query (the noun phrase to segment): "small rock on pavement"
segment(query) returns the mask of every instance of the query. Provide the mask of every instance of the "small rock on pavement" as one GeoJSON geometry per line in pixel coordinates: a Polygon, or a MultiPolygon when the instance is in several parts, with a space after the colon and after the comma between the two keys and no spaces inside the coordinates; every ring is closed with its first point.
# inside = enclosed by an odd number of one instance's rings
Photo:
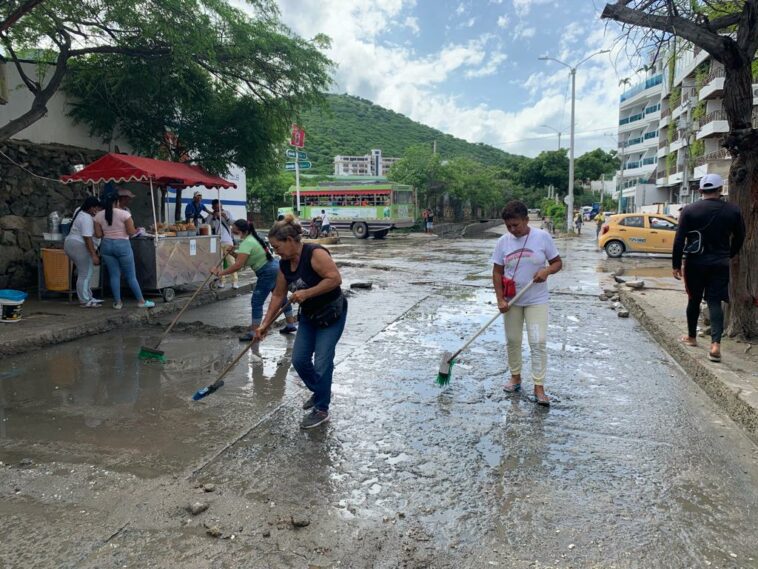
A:
{"type": "Polygon", "coordinates": [[[28,467],[33,465],[33,463],[32,459],[28,458],[24,458],[19,461],[19,466],[24,467],[28,467]]]}
{"type": "Polygon", "coordinates": [[[189,512],[193,515],[198,515],[205,511],[209,508],[209,504],[205,502],[195,502],[188,507],[189,512]]]}
{"type": "Polygon", "coordinates": [[[599,300],[604,301],[608,301],[609,299],[609,298],[606,294],[602,293],[604,294],[599,295],[599,300]]]}
{"type": "Polygon", "coordinates": [[[215,484],[211,483],[205,483],[207,484],[203,484],[202,489],[206,492],[211,493],[209,492],[214,492],[216,488],[215,484]]]}
{"type": "Polygon", "coordinates": [[[217,526],[213,526],[208,528],[207,527],[206,533],[210,536],[216,538],[218,538],[222,536],[222,532],[217,526]]]}
{"type": "Polygon", "coordinates": [[[575,544],[569,544],[568,547],[569,550],[573,550],[575,548],[575,544]]]}
{"type": "Polygon", "coordinates": [[[291,522],[293,527],[298,528],[302,528],[306,527],[310,525],[311,521],[307,516],[301,514],[291,515],[291,522]]]}
{"type": "Polygon", "coordinates": [[[271,531],[268,529],[267,529],[262,532],[262,536],[265,538],[267,538],[271,537],[271,531]]]}
{"type": "Polygon", "coordinates": [[[634,289],[640,289],[644,288],[645,284],[645,282],[641,280],[637,280],[639,281],[630,281],[625,283],[627,287],[634,289]]]}
{"type": "Polygon", "coordinates": [[[630,314],[628,310],[624,308],[620,308],[617,312],[617,316],[620,318],[628,318],[630,314]]]}
{"type": "Polygon", "coordinates": [[[370,282],[353,282],[355,283],[351,283],[350,288],[353,289],[372,289],[374,283],[370,282]]]}
{"type": "Polygon", "coordinates": [[[618,294],[614,294],[610,299],[612,302],[616,302],[620,301],[620,297],[618,294]]]}

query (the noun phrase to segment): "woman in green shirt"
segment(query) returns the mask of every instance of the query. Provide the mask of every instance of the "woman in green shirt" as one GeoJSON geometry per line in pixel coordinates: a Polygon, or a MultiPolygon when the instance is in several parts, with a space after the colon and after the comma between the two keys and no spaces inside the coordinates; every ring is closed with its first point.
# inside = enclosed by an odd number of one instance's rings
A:
{"type": "MultiPolygon", "coordinates": [[[[252,319],[251,330],[238,339],[248,342],[253,340],[256,330],[259,326],[263,316],[263,305],[275,287],[279,270],[279,262],[275,260],[265,243],[257,233],[252,223],[242,219],[238,219],[232,224],[231,229],[232,234],[241,240],[236,252],[231,254],[235,257],[235,263],[226,269],[217,268],[212,271],[218,276],[223,276],[231,274],[245,267],[250,267],[255,271],[257,278],[251,297],[252,313],[252,319]]],[[[286,335],[297,331],[291,307],[287,307],[284,312],[287,324],[279,331],[286,335]]]]}

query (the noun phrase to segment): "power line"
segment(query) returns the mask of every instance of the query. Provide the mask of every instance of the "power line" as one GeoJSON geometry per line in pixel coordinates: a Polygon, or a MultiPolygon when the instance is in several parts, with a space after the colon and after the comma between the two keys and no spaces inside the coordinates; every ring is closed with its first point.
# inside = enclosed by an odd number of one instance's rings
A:
{"type": "MultiPolygon", "coordinates": [[[[543,135],[535,137],[526,138],[515,140],[498,142],[498,144],[503,145],[511,144],[528,141],[541,140],[549,139],[555,136],[551,134],[549,135],[543,135]]],[[[615,126],[612,127],[606,127],[576,132],[575,131],[575,135],[589,134],[601,131],[605,131],[616,128],[615,126]]]]}
{"type": "Polygon", "coordinates": [[[60,181],[62,180],[50,178],[45,176],[39,175],[29,170],[20,164],[16,162],[7,155],[0,150],[0,156],[2,156],[17,167],[21,169],[31,175],[37,178],[58,183],[64,183],[60,181]]]}

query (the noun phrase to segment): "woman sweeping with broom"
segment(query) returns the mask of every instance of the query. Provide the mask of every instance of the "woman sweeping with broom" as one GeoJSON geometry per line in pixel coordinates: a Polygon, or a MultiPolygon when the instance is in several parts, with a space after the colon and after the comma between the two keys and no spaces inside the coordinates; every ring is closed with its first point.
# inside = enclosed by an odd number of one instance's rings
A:
{"type": "Polygon", "coordinates": [[[262,340],[261,330],[266,330],[286,298],[287,291],[291,291],[290,302],[300,304],[299,326],[293,349],[292,364],[312,395],[303,405],[303,409],[310,412],[302,419],[301,428],[308,429],[313,428],[329,420],[329,411],[336,345],[344,330],[347,314],[347,301],[340,288],[342,281],[339,270],[326,249],[319,245],[301,243],[302,228],[289,213],[284,219],[275,223],[268,235],[272,247],[281,258],[276,286],[266,316],[256,334],[262,340]]]}
{"type": "Polygon", "coordinates": [[[559,272],[562,267],[562,262],[551,236],[546,231],[528,226],[528,208],[522,202],[514,200],[508,203],[501,213],[508,232],[499,239],[492,257],[493,269],[492,274],[499,310],[506,315],[505,324],[508,360],[512,378],[503,386],[507,393],[521,392],[522,346],[523,329],[525,322],[530,350],[535,400],[538,405],[549,406],[550,402],[545,392],[543,383],[546,375],[547,361],[546,341],[548,325],[548,309],[549,295],[546,281],[550,275],[559,272]],[[531,281],[535,283],[512,305],[508,302],[531,281]]]}
{"type": "MultiPolygon", "coordinates": [[[[238,219],[231,226],[231,233],[242,241],[234,254],[235,263],[226,269],[214,268],[211,272],[220,277],[232,274],[247,266],[251,267],[255,271],[257,279],[251,298],[252,319],[250,331],[238,339],[249,343],[253,338],[262,320],[264,303],[275,287],[279,270],[279,264],[269,251],[265,243],[257,233],[253,224],[243,219],[238,219]]],[[[296,331],[291,307],[287,307],[284,312],[287,324],[280,332],[287,335],[296,331]]],[[[281,307],[281,302],[276,308],[281,307]]]]}

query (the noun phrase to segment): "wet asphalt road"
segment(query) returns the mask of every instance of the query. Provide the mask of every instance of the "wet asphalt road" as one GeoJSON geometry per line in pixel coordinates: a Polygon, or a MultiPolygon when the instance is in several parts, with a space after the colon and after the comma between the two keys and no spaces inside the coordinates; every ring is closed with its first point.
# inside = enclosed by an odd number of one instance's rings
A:
{"type": "Polygon", "coordinates": [[[549,411],[533,405],[528,375],[523,396],[507,397],[501,389],[507,375],[502,323],[490,327],[455,368],[452,384],[442,391],[434,383],[441,352],[459,347],[494,311],[488,261],[495,240],[441,241],[412,237],[334,246],[346,283],[371,280],[374,289],[351,296],[347,330],[338,350],[332,419],[324,428],[302,433],[297,427],[306,393],[288,364],[292,340],[274,333],[251,359],[234,371],[222,390],[197,404],[188,400],[239,348],[234,328],[248,323],[248,296],[189,311],[176,335],[165,343],[170,362],[163,366],[137,362],[135,352],[160,328],[127,330],[50,348],[32,356],[7,359],[0,370],[0,529],[4,537],[0,566],[88,568],[157,567],[758,567],[758,450],[668,358],[634,320],[620,319],[596,298],[602,275],[620,264],[648,277],[667,273],[665,260],[635,259],[607,262],[590,239],[559,241],[566,269],[551,279],[548,392],[554,400],[549,411]],[[211,507],[196,517],[183,508],[200,499],[211,507]],[[219,529],[220,539],[205,535],[208,528],[219,529]],[[205,483],[216,485],[213,493],[198,487],[205,483]]]}

